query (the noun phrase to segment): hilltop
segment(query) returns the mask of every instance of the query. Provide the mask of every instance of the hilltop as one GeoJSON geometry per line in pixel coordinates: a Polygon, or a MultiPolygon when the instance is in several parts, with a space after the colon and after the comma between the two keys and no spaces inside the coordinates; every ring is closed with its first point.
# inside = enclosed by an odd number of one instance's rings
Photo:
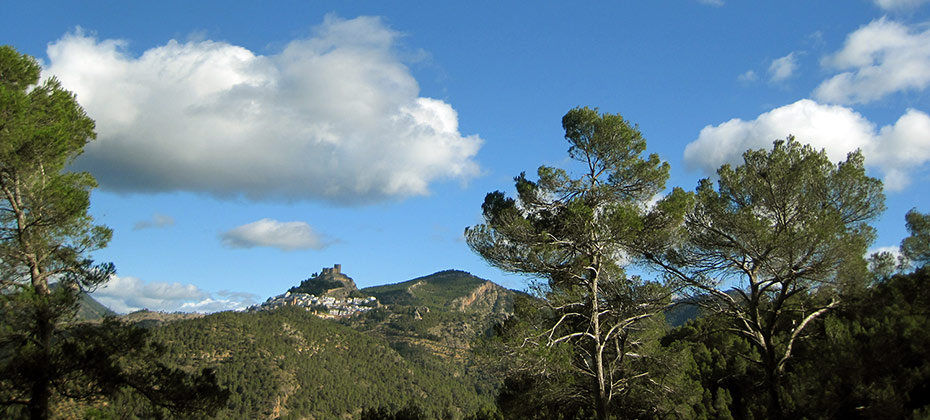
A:
{"type": "Polygon", "coordinates": [[[512,311],[512,292],[492,282],[458,270],[446,270],[429,275],[399,283],[371,287],[363,289],[363,293],[377,298],[383,304],[422,306],[432,309],[468,312],[502,313],[512,311]]]}
{"type": "Polygon", "coordinates": [[[297,286],[290,288],[287,292],[294,293],[301,293],[313,295],[320,297],[347,298],[350,297],[364,297],[360,293],[353,279],[341,272],[341,264],[336,264],[331,268],[323,268],[320,273],[316,273],[309,278],[303,281],[297,286]]]}

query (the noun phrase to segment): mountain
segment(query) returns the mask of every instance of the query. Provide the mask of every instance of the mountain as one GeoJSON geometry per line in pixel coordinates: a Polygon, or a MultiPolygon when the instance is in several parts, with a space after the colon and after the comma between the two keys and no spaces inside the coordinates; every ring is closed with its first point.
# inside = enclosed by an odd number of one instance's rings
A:
{"type": "Polygon", "coordinates": [[[382,307],[355,318],[347,319],[345,323],[358,330],[385,338],[394,347],[411,353],[424,352],[432,356],[454,359],[462,362],[466,360],[474,338],[486,334],[492,326],[512,313],[514,292],[463,271],[447,270],[400,283],[364,288],[361,293],[377,298],[382,307]]]}
{"type": "MultiPolygon", "coordinates": [[[[706,294],[698,294],[700,295],[687,296],[674,300],[675,305],[665,311],[665,318],[667,323],[672,327],[679,327],[684,325],[689,321],[700,318],[705,314],[702,306],[712,303],[714,298],[710,295],[706,294]]],[[[724,292],[738,301],[742,299],[742,295],[735,289],[729,289],[724,292]]]]}
{"type": "MultiPolygon", "coordinates": [[[[117,314],[96,300],[88,293],[80,293],[78,301],[78,307],[75,318],[78,321],[90,321],[99,320],[107,316],[116,316],[117,314]]],[[[52,290],[56,290],[61,285],[56,282],[49,285],[52,290]]]]}
{"type": "Polygon", "coordinates": [[[492,282],[477,277],[463,271],[453,270],[446,270],[422,277],[399,283],[366,288],[362,290],[364,294],[375,297],[383,304],[418,306],[439,310],[448,310],[473,313],[508,313],[512,311],[512,292],[492,282]]]}
{"type": "MultiPolygon", "coordinates": [[[[166,360],[171,364],[187,369],[214,368],[221,384],[233,392],[228,404],[216,417],[222,419],[314,419],[357,418],[363,409],[385,407],[394,410],[410,405],[423,409],[429,418],[461,419],[484,409],[493,409],[496,386],[471,352],[472,343],[512,310],[514,292],[465,272],[450,270],[395,284],[367,288],[359,291],[337,265],[291,288],[293,294],[311,291],[342,294],[354,291],[377,299],[380,304],[373,309],[350,316],[325,319],[308,307],[288,305],[245,312],[227,312],[151,324],[152,334],[167,346],[166,360]],[[335,280],[341,284],[330,288],[335,280]]],[[[136,402],[127,399],[96,407],[114,418],[123,418],[136,402]]]]}
{"type": "Polygon", "coordinates": [[[80,298],[78,310],[76,316],[77,320],[94,320],[101,319],[107,316],[116,316],[117,314],[93,298],[93,297],[86,293],[82,293],[80,298]]]}

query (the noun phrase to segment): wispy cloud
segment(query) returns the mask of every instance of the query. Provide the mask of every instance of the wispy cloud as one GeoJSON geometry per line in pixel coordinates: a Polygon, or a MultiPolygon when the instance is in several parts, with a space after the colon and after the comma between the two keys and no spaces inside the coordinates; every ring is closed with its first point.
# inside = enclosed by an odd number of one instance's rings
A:
{"type": "Polygon", "coordinates": [[[147,282],[135,277],[125,277],[113,276],[107,283],[92,294],[94,298],[116,312],[121,313],[127,313],[143,309],[171,312],[179,311],[186,312],[213,312],[227,310],[240,310],[258,302],[259,296],[248,293],[223,291],[211,293],[190,284],[155,282],[147,282]]]}
{"type": "Polygon", "coordinates": [[[773,60],[768,69],[769,79],[770,82],[780,82],[792,76],[798,67],[795,53],[793,52],[787,55],[774,60],[773,60]]]}
{"type": "Polygon", "coordinates": [[[234,228],[219,235],[223,244],[228,247],[236,248],[270,247],[288,251],[306,249],[320,250],[330,245],[332,241],[316,233],[310,225],[304,222],[282,222],[267,218],[234,228]]]}
{"type": "Polygon", "coordinates": [[[699,3],[707,5],[719,7],[724,5],[725,4],[723,0],[698,0],[699,3]]]}
{"type": "Polygon", "coordinates": [[[874,0],[875,4],[881,8],[888,11],[903,11],[912,10],[930,2],[930,0],[874,0]]]}
{"type": "Polygon", "coordinates": [[[881,17],[847,36],[843,49],[823,59],[822,63],[825,67],[843,71],[820,84],[813,92],[813,97],[821,101],[842,104],[868,103],[882,98],[893,93],[908,90],[923,90],[930,86],[930,28],[921,31],[913,27],[881,17]]]}
{"type": "Polygon", "coordinates": [[[789,134],[795,135],[798,140],[825,150],[833,162],[845,159],[846,154],[860,148],[866,157],[866,164],[883,171],[886,191],[901,191],[910,184],[911,172],[930,162],[930,116],[918,110],[910,109],[893,124],[884,126],[879,129],[862,115],[849,108],[837,105],[825,105],[806,99],[765,112],[753,120],[732,119],[718,125],[709,125],[702,129],[697,139],[686,146],[683,159],[688,167],[699,170],[709,175],[714,173],[719,166],[725,163],[740,164],[742,153],[749,149],[770,148],[773,140],[785,138],[789,134]]]}
{"type": "Polygon", "coordinates": [[[754,70],[747,70],[747,71],[741,74],[737,77],[737,80],[744,83],[749,83],[754,82],[758,80],[758,76],[754,70]]]}
{"type": "Polygon", "coordinates": [[[418,84],[396,48],[399,35],[374,16],[346,20],[330,15],[317,27],[313,38],[292,40],[278,53],[261,56],[246,48],[224,42],[200,39],[181,42],[173,40],[133,56],[126,40],[96,39],[79,29],[48,45],[49,64],[44,76],[56,76],[69,88],[97,123],[98,139],[87,146],[75,165],[94,174],[103,188],[118,191],[195,191],[222,197],[244,197],[256,200],[323,200],[344,204],[359,204],[429,193],[431,183],[444,179],[467,180],[480,172],[474,157],[483,141],[476,135],[464,136],[458,130],[458,113],[445,101],[420,96],[418,84]]]}
{"type": "Polygon", "coordinates": [[[148,220],[139,221],[134,224],[133,230],[139,230],[151,228],[164,228],[172,226],[175,224],[174,218],[168,215],[158,213],[154,213],[152,219],[148,220]]]}

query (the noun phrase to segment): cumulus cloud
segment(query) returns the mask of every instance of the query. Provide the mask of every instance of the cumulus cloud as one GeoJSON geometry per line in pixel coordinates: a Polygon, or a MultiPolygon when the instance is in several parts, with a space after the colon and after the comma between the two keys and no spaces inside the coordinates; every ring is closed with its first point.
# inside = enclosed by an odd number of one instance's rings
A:
{"type": "Polygon", "coordinates": [[[929,2],[930,0],[874,0],[875,4],[884,10],[893,11],[911,10],[929,2]]]}
{"type": "Polygon", "coordinates": [[[910,182],[910,172],[930,161],[930,116],[918,110],[910,109],[893,124],[876,129],[875,125],[860,114],[849,108],[837,105],[825,105],[806,99],[767,112],[750,121],[735,119],[713,126],[707,126],[702,129],[697,139],[687,145],[684,154],[685,164],[691,169],[697,169],[709,175],[724,163],[737,164],[741,162],[742,153],[749,149],[770,148],[773,141],[791,134],[799,140],[820,149],[824,149],[832,161],[843,160],[848,152],[861,148],[866,158],[866,164],[883,171],[886,190],[895,191],[904,189],[910,182]]]}
{"type": "Polygon", "coordinates": [[[221,234],[220,237],[224,245],[234,248],[270,247],[288,251],[306,249],[320,250],[330,245],[331,241],[316,233],[309,224],[302,222],[282,222],[267,218],[239,226],[221,234]]]}
{"type": "Polygon", "coordinates": [[[768,71],[770,78],[770,82],[777,82],[782,81],[792,76],[798,67],[796,57],[794,52],[774,60],[772,62],[769,67],[768,71]]]}
{"type": "Polygon", "coordinates": [[[290,200],[319,199],[344,204],[366,203],[398,197],[428,194],[430,183],[443,179],[466,180],[480,172],[474,158],[483,140],[476,135],[464,136],[459,132],[457,112],[445,101],[419,96],[419,85],[398,55],[397,33],[372,16],[346,20],[328,15],[311,38],[292,41],[278,53],[263,56],[240,46],[214,40],[172,41],[133,56],[124,40],[98,40],[79,29],[48,45],[49,64],[43,76],[57,76],[97,122],[98,139],[87,146],[75,165],[94,174],[103,188],[120,192],[195,191],[222,197],[242,196],[256,200],[290,200]]]}
{"type": "Polygon", "coordinates": [[[139,221],[134,224],[133,230],[139,230],[151,228],[164,228],[172,226],[175,224],[174,218],[168,215],[158,213],[154,213],[152,219],[148,220],[139,221]]]}
{"type": "Polygon", "coordinates": [[[93,298],[118,313],[127,313],[143,309],[171,312],[179,311],[186,312],[213,312],[227,310],[240,310],[254,304],[258,301],[258,296],[248,293],[222,291],[214,294],[210,293],[190,284],[155,282],[145,282],[135,277],[126,277],[112,276],[105,286],[98,289],[92,294],[93,298]]]}
{"type": "Polygon", "coordinates": [[[848,36],[842,49],[834,54],[825,58],[822,63],[826,67],[843,71],[823,82],[814,90],[813,97],[821,101],[844,104],[866,103],[874,101],[896,92],[910,90],[923,90],[930,86],[930,28],[921,32],[900,23],[882,17],[860,28],[848,36]]]}

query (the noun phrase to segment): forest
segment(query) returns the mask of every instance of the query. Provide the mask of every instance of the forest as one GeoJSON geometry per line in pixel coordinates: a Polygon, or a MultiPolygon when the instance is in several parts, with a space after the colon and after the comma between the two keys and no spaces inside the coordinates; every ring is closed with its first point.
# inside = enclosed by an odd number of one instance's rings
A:
{"type": "Polygon", "coordinates": [[[908,234],[897,253],[867,253],[877,233],[872,224],[885,208],[881,181],[866,174],[863,154],[855,150],[839,163],[792,136],[773,142],[770,149],[748,150],[739,164],[721,166],[713,178],[702,179],[693,191],[667,186],[670,166],[655,154],[645,155],[646,142],[637,126],[620,116],[585,107],[571,109],[562,119],[570,162],[566,168],[540,166],[535,177],[517,174],[512,197],[503,191],[490,192],[480,206],[484,222],[465,229],[465,243],[490,265],[533,280],[526,293],[500,290],[464,272],[443,272],[408,282],[361,290],[385,303],[382,308],[340,321],[323,320],[295,307],[263,312],[224,312],[145,327],[110,317],[93,323],[77,318],[81,297],[105,283],[115,271],[114,264],[93,262],[89,254],[108,245],[113,231],[94,222],[88,211],[94,176],[68,171],[68,165],[95,136],[94,124],[70,93],[55,78],[39,82],[39,62],[6,46],[0,48],[0,412],[4,418],[75,418],[120,419],[172,418],[393,419],[725,419],[930,418],[930,215],[913,209],[903,217],[908,234]]]}

